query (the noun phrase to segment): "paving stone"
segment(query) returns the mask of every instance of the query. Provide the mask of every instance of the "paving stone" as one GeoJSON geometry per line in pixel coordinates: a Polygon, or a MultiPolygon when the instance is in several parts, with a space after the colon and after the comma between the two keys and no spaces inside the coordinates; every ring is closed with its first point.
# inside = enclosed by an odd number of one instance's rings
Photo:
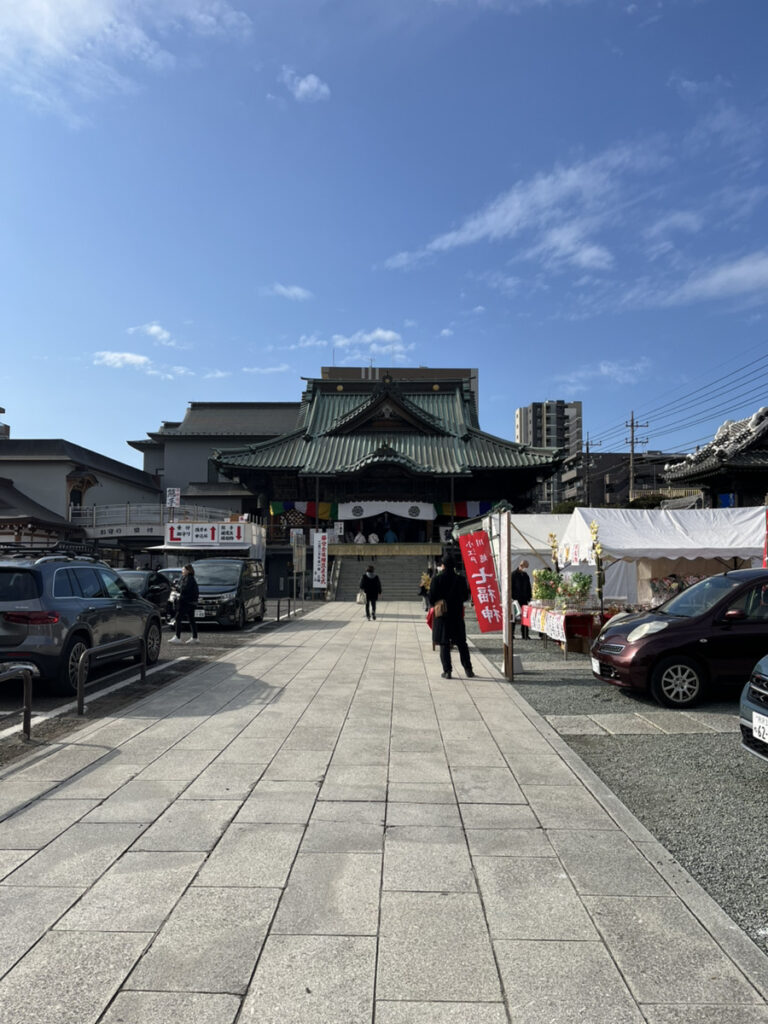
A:
{"type": "Polygon", "coordinates": [[[46,798],[36,802],[3,821],[0,827],[0,848],[6,850],[21,849],[36,849],[44,846],[60,835],[97,805],[97,800],[50,800],[46,798]]]}
{"type": "Polygon", "coordinates": [[[327,772],[320,794],[320,800],[339,800],[382,801],[386,799],[387,765],[336,765],[332,763],[327,772]]]}
{"type": "Polygon", "coordinates": [[[280,887],[285,884],[290,868],[303,834],[303,826],[288,824],[241,824],[233,823],[228,829],[199,872],[195,885],[223,887],[232,886],[280,887]]]}
{"type": "Polygon", "coordinates": [[[284,746],[284,750],[313,750],[332,751],[336,744],[339,733],[339,727],[324,727],[296,726],[286,738],[284,746]]]}
{"type": "Polygon", "coordinates": [[[320,782],[324,777],[328,764],[330,754],[326,751],[310,751],[287,751],[277,754],[272,761],[264,774],[264,781],[299,781],[320,782]]]}
{"type": "Polygon", "coordinates": [[[666,734],[711,734],[715,731],[694,713],[689,713],[673,710],[660,710],[656,711],[645,710],[637,713],[666,734]]]}
{"type": "Polygon", "coordinates": [[[239,1024],[361,1024],[370,1024],[373,1011],[373,991],[376,951],[376,943],[374,937],[356,936],[305,936],[271,935],[268,939],[238,1019],[239,1024]]]}
{"type": "Polygon", "coordinates": [[[384,890],[473,892],[476,888],[463,830],[456,827],[413,827],[389,826],[386,832],[383,883],[384,890]]]}
{"type": "Polygon", "coordinates": [[[639,1003],[703,1003],[731,1005],[756,1003],[760,1000],[754,990],[679,899],[647,897],[585,897],[584,901],[635,998],[639,1003]]]}
{"type": "Polygon", "coordinates": [[[507,1024],[507,1017],[503,1003],[431,1002],[388,1002],[377,999],[376,1008],[376,1024],[507,1024]]]}
{"type": "Polygon", "coordinates": [[[132,850],[159,851],[207,851],[213,848],[240,807],[238,801],[192,800],[179,800],[170,806],[153,825],[142,834],[133,846],[132,850]]]}
{"type": "Polygon", "coordinates": [[[281,736],[255,737],[240,737],[232,742],[222,751],[217,760],[220,763],[231,763],[241,765],[261,765],[270,761],[281,747],[285,737],[281,736]]]}
{"type": "Polygon", "coordinates": [[[379,853],[383,850],[384,830],[382,823],[373,824],[354,822],[343,822],[323,821],[312,817],[301,844],[302,853],[314,852],[319,853],[379,853]]]}
{"type": "Polygon", "coordinates": [[[390,768],[389,777],[392,782],[402,783],[406,782],[431,783],[450,783],[451,779],[446,759],[444,754],[439,755],[408,751],[392,751],[390,758],[390,768]]]}
{"type": "Polygon", "coordinates": [[[302,824],[308,821],[317,797],[319,788],[316,782],[279,782],[262,779],[243,804],[236,818],[237,823],[285,823],[302,824]]]}
{"type": "Polygon", "coordinates": [[[248,764],[242,765],[222,762],[217,760],[207,767],[179,796],[180,800],[218,799],[243,801],[250,793],[267,767],[266,764],[248,764]]]}
{"type": "Polygon", "coordinates": [[[461,741],[446,739],[445,744],[445,752],[451,768],[460,767],[489,767],[506,768],[505,760],[498,748],[487,737],[481,742],[477,743],[473,741],[461,741]]]}
{"type": "Polygon", "coordinates": [[[26,778],[18,775],[12,776],[3,776],[0,788],[0,820],[20,810],[33,800],[49,792],[55,792],[56,784],[46,780],[26,778]]]}
{"type": "Polygon", "coordinates": [[[466,829],[466,836],[472,858],[482,856],[533,857],[555,857],[555,852],[545,832],[538,828],[524,829],[466,829]]]}
{"type": "Polygon", "coordinates": [[[472,857],[474,863],[491,933],[494,939],[558,939],[581,940],[597,939],[597,934],[580,900],[558,861],[552,858],[472,857]]]}
{"type": "Polygon", "coordinates": [[[0,981],[0,1024],[95,1024],[149,941],[150,935],[138,933],[68,933],[52,931],[47,933],[13,970],[0,981]]]}
{"type": "Polygon", "coordinates": [[[661,735],[661,730],[654,725],[648,716],[632,713],[628,714],[596,714],[589,716],[611,735],[639,735],[646,734],[661,735]]]}
{"type": "Polygon", "coordinates": [[[400,783],[390,782],[388,790],[388,803],[437,803],[456,804],[456,795],[452,783],[400,783]]]}
{"type": "Polygon", "coordinates": [[[569,785],[576,786],[581,785],[580,781],[560,757],[554,754],[536,756],[520,755],[509,755],[507,759],[517,781],[521,786],[534,785],[569,785]]]}
{"type": "Polygon", "coordinates": [[[0,850],[0,882],[8,875],[37,852],[36,850],[0,850]]]}
{"type": "Polygon", "coordinates": [[[150,823],[160,816],[179,794],[184,787],[184,782],[155,780],[141,781],[135,778],[126,784],[86,816],[85,821],[89,823],[102,822],[106,823],[133,822],[150,823]]]}
{"type": "Polygon", "coordinates": [[[24,955],[53,924],[80,897],[82,889],[76,888],[51,888],[42,890],[31,887],[0,886],[0,918],[2,925],[0,932],[0,976],[4,975],[20,957],[24,955]]]}
{"type": "Polygon", "coordinates": [[[389,803],[387,807],[387,826],[459,826],[461,821],[456,803],[451,804],[445,803],[436,804],[416,803],[389,803]]]}
{"type": "Polygon", "coordinates": [[[128,852],[100,878],[76,906],[57,923],[57,930],[93,931],[108,930],[147,932],[157,930],[196,873],[203,859],[201,853],[128,852]]]}
{"type": "Polygon", "coordinates": [[[530,807],[521,804],[517,805],[506,804],[463,804],[461,810],[462,818],[466,828],[538,828],[539,824],[530,807]]]}
{"type": "Polygon", "coordinates": [[[106,752],[102,747],[80,746],[71,743],[23,768],[19,773],[18,777],[21,782],[41,781],[58,782],[69,778],[89,766],[98,762],[105,756],[106,752]]]}
{"type": "Polygon", "coordinates": [[[382,801],[374,801],[326,800],[320,799],[316,805],[312,814],[311,821],[353,822],[384,825],[387,804],[382,801]]]}
{"type": "Polygon", "coordinates": [[[126,992],[121,990],[99,1024],[168,1024],[172,1021],[178,1021],[184,1024],[233,1024],[240,1006],[240,999],[235,996],[201,993],[126,992]]]}
{"type": "Polygon", "coordinates": [[[501,1001],[501,991],[490,942],[478,896],[474,894],[384,892],[382,896],[377,991],[377,998],[384,1000],[435,1001],[501,1001]]]}
{"type": "Polygon", "coordinates": [[[607,735],[607,730],[591,718],[585,715],[547,715],[546,720],[556,732],[562,735],[607,735]]]}
{"type": "Polygon", "coordinates": [[[644,1005],[641,1008],[649,1024],[766,1024],[768,1020],[768,1006],[724,1005],[644,1005]]]}
{"type": "Polygon", "coordinates": [[[457,797],[460,803],[501,804],[522,804],[526,801],[509,768],[505,767],[451,767],[457,797]]]}
{"type": "Polygon", "coordinates": [[[738,714],[720,714],[703,710],[692,710],[684,713],[688,716],[694,717],[698,724],[706,726],[717,733],[729,734],[730,733],[739,733],[740,730],[738,714]]]}
{"type": "Polygon", "coordinates": [[[124,763],[117,764],[101,763],[75,774],[71,779],[66,780],[50,792],[49,799],[83,799],[104,800],[143,770],[143,765],[124,763]]]}
{"type": "Polygon", "coordinates": [[[521,1024],[549,1024],[555,1020],[558,1024],[644,1024],[644,1020],[608,952],[600,941],[495,941],[494,946],[512,1020],[521,1024]]]}
{"type": "Polygon", "coordinates": [[[75,886],[85,889],[90,885],[133,843],[143,829],[142,825],[133,823],[121,824],[92,824],[78,823],[43,849],[27,860],[4,880],[3,885],[41,886],[75,886]]]}
{"type": "Polygon", "coordinates": [[[300,852],[293,866],[272,930],[272,934],[337,934],[375,935],[377,930],[379,893],[381,874],[381,853],[308,853],[300,852]]]}
{"type": "Polygon", "coordinates": [[[219,753],[220,747],[213,749],[189,749],[178,747],[168,751],[141,771],[138,779],[142,781],[153,780],[177,780],[187,782],[193,781],[219,753]]]}
{"type": "Polygon", "coordinates": [[[552,830],[547,834],[577,891],[582,894],[637,896],[670,896],[669,887],[646,859],[623,833],[618,831],[552,830]]]}
{"type": "Polygon", "coordinates": [[[582,787],[564,786],[545,786],[530,785],[522,787],[532,809],[544,829],[614,829],[618,826],[588,791],[582,787]]]}
{"type": "Polygon", "coordinates": [[[192,887],[184,893],[152,944],[125,984],[124,989],[163,991],[245,993],[281,893],[280,889],[192,887]]]}

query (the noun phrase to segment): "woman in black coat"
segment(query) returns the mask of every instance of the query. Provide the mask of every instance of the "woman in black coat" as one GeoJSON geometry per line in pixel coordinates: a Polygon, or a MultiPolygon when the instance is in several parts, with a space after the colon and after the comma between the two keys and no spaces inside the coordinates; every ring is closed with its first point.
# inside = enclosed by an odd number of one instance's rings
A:
{"type": "Polygon", "coordinates": [[[366,601],[365,607],[366,613],[366,617],[376,619],[376,604],[378,596],[382,593],[382,589],[380,580],[374,569],[373,565],[369,565],[360,582],[360,589],[365,593],[366,601]]]}
{"type": "Polygon", "coordinates": [[[175,625],[175,636],[170,639],[169,643],[179,643],[183,621],[186,617],[190,623],[191,636],[185,643],[199,643],[195,619],[195,607],[199,597],[199,590],[193,566],[188,564],[182,568],[182,574],[178,586],[178,595],[175,625]]]}
{"type": "Polygon", "coordinates": [[[464,602],[470,598],[470,592],[466,579],[456,573],[453,559],[446,557],[443,562],[443,570],[433,578],[429,592],[429,602],[432,607],[440,600],[446,601],[446,611],[442,616],[434,616],[432,630],[433,644],[440,645],[440,656],[443,669],[442,678],[450,679],[452,674],[451,643],[455,643],[458,650],[461,663],[467,677],[474,677],[466,636],[463,612],[464,602]]]}
{"type": "MultiPolygon", "coordinates": [[[[523,559],[511,574],[510,579],[510,588],[511,598],[517,601],[521,607],[530,604],[532,593],[532,587],[530,578],[526,570],[528,569],[528,562],[523,559]]],[[[529,639],[529,627],[521,623],[521,633],[523,639],[529,639]]],[[[511,622],[511,635],[514,636],[515,621],[511,622]]]]}

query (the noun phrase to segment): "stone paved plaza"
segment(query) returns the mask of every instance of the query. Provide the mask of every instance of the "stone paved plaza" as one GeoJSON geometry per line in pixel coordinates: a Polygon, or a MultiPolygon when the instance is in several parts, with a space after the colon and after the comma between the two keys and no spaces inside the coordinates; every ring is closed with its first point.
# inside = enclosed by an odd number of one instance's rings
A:
{"type": "Polygon", "coordinates": [[[0,1024],[576,1024],[768,1024],[768,961],[484,658],[475,653],[476,678],[444,680],[419,605],[381,603],[377,622],[367,622],[358,605],[338,603],[316,607],[304,617],[248,636],[238,648],[110,719],[88,724],[58,746],[35,750],[0,776],[0,1024]]]}

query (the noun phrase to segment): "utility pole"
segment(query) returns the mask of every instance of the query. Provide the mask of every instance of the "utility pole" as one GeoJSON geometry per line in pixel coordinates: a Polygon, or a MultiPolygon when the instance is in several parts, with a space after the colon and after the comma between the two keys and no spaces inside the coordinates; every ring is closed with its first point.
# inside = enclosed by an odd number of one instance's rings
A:
{"type": "Polygon", "coordinates": [[[630,422],[624,425],[630,429],[630,438],[624,441],[630,445],[629,472],[629,486],[628,490],[630,503],[634,498],[634,457],[636,444],[647,444],[648,438],[640,439],[636,438],[635,433],[636,429],[648,427],[649,423],[639,423],[635,420],[633,411],[631,411],[630,422]]]}
{"type": "Polygon", "coordinates": [[[584,475],[585,481],[585,507],[591,507],[590,478],[590,470],[591,466],[590,455],[590,449],[591,445],[597,447],[601,446],[602,442],[594,442],[590,443],[588,432],[585,443],[585,471],[584,475]]]}

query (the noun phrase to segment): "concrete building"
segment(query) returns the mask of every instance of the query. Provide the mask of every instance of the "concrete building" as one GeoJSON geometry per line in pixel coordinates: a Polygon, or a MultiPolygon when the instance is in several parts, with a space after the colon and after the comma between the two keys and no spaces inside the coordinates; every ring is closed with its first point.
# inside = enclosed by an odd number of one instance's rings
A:
{"type": "MultiPolygon", "coordinates": [[[[549,400],[542,402],[536,402],[515,411],[515,439],[519,444],[558,449],[562,452],[564,460],[572,459],[582,452],[582,405],[580,401],[549,400]]],[[[537,483],[533,511],[549,511],[559,502],[565,499],[559,473],[537,483]]]]}

